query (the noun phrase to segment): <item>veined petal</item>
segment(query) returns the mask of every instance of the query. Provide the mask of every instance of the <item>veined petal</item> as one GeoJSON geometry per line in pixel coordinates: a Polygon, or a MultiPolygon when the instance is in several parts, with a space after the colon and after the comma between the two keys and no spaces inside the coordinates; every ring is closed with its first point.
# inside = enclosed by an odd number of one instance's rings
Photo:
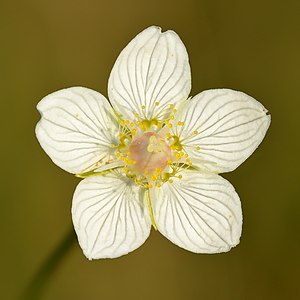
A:
{"type": "Polygon", "coordinates": [[[90,89],[81,87],[72,87],[55,92],[45,97],[38,103],[37,108],[40,112],[42,117],[36,127],[36,135],[42,147],[56,165],[69,172],[75,174],[86,172],[99,166],[110,159],[115,150],[111,148],[111,144],[115,144],[118,130],[118,124],[116,118],[110,105],[106,98],[99,93],[90,89]]]}
{"type": "Polygon", "coordinates": [[[145,189],[137,185],[130,179],[115,171],[113,171],[108,174],[103,176],[91,176],[81,181],[77,187],[73,196],[72,215],[75,230],[78,236],[79,243],[86,257],[90,259],[111,258],[122,256],[134,250],[143,244],[149,235],[151,226],[151,223],[145,200],[145,189]]]}
{"type": "Polygon", "coordinates": [[[228,251],[239,243],[242,227],[242,214],[240,200],[232,185],[227,181],[221,177],[215,174],[201,173],[190,171],[184,171],[182,180],[175,178],[173,183],[166,182],[163,186],[152,191],[154,216],[159,231],[175,244],[187,250],[197,253],[218,253],[228,251]]]}
{"type": "Polygon", "coordinates": [[[160,120],[168,116],[171,113],[170,104],[175,104],[183,100],[187,99],[191,88],[191,76],[187,53],[184,45],[177,34],[172,31],[167,31],[161,34],[161,28],[152,26],[148,28],[136,36],[123,50],[117,59],[110,75],[108,86],[109,99],[118,113],[124,117],[133,120],[136,114],[145,119],[151,119],[156,118],[160,120]]]}
{"type": "Polygon", "coordinates": [[[202,92],[191,99],[178,117],[185,125],[180,127],[175,128],[176,132],[180,137],[181,143],[195,166],[213,172],[219,173],[232,171],[248,158],[254,151],[262,141],[270,124],[271,118],[266,109],[257,101],[253,98],[241,92],[235,91],[228,89],[216,89],[202,92]]]}

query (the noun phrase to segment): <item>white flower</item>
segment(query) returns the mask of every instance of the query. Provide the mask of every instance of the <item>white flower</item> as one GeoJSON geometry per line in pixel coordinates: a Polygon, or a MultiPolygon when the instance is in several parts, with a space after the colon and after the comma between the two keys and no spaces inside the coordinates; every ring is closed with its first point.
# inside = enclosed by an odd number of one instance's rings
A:
{"type": "Polygon", "coordinates": [[[151,224],[176,245],[195,253],[216,253],[228,251],[239,243],[242,226],[242,214],[240,200],[232,185],[217,174],[234,170],[251,155],[261,142],[270,124],[270,116],[261,104],[246,94],[228,89],[207,90],[188,100],[191,87],[191,76],[187,53],[184,44],[173,30],[162,33],[159,27],[150,27],[135,37],[120,54],[111,72],[108,85],[108,93],[111,104],[98,92],[82,87],[73,87],[55,92],[42,99],[37,107],[42,116],[36,128],[36,134],[40,144],[57,166],[84,179],[79,183],[73,196],[72,213],[74,226],[84,253],[89,259],[110,258],[121,256],[141,246],[150,234],[151,224]]]}

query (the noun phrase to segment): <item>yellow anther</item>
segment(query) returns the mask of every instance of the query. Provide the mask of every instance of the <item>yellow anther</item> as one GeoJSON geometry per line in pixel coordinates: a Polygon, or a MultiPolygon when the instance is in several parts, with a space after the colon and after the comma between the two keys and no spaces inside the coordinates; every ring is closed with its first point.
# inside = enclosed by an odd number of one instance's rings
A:
{"type": "Polygon", "coordinates": [[[178,178],[181,179],[182,179],[182,175],[178,175],[178,178]]]}
{"type": "Polygon", "coordinates": [[[142,105],[142,110],[144,110],[146,108],[145,105],[142,105]]]}
{"type": "Polygon", "coordinates": [[[174,116],[172,114],[170,117],[170,120],[174,120],[174,116]]]}
{"type": "Polygon", "coordinates": [[[131,127],[134,127],[134,123],[132,121],[130,124],[131,127]]]}
{"type": "Polygon", "coordinates": [[[184,126],[184,122],[179,121],[178,124],[180,126],[184,126]]]}
{"type": "Polygon", "coordinates": [[[173,164],[172,163],[172,160],[168,160],[167,163],[169,165],[173,164]]]}
{"type": "Polygon", "coordinates": [[[149,173],[148,169],[147,171],[146,169],[144,172],[145,175],[148,175],[149,173]]]}
{"type": "Polygon", "coordinates": [[[111,144],[111,148],[115,148],[116,146],[113,144],[111,144]]]}
{"type": "Polygon", "coordinates": [[[167,124],[169,128],[172,128],[172,124],[168,123],[170,124],[167,124]]]}
{"type": "Polygon", "coordinates": [[[170,133],[166,133],[166,136],[169,140],[171,138],[171,134],[170,133]]]}
{"type": "Polygon", "coordinates": [[[187,158],[188,158],[188,154],[185,154],[184,157],[187,158]]]}
{"type": "Polygon", "coordinates": [[[169,124],[169,120],[168,119],[164,121],[165,124],[169,124]]]}
{"type": "Polygon", "coordinates": [[[153,185],[151,184],[149,184],[149,188],[153,188],[153,185]]]}
{"type": "Polygon", "coordinates": [[[162,184],[158,183],[157,182],[156,187],[160,188],[162,186],[160,185],[162,184]]]}
{"type": "Polygon", "coordinates": [[[174,153],[174,154],[178,160],[181,158],[180,154],[177,152],[174,153]]]}
{"type": "Polygon", "coordinates": [[[199,151],[200,150],[200,146],[197,146],[196,149],[197,150],[199,151]]]}
{"type": "Polygon", "coordinates": [[[157,177],[156,176],[152,176],[149,178],[153,181],[157,180],[157,177]]]}
{"type": "Polygon", "coordinates": [[[159,102],[155,102],[155,105],[158,106],[159,104],[159,102]]]}
{"type": "Polygon", "coordinates": [[[140,116],[138,115],[140,114],[136,113],[133,115],[137,118],[140,116]]]}
{"type": "Polygon", "coordinates": [[[174,104],[170,104],[170,107],[171,109],[174,108],[174,104]]]}
{"type": "Polygon", "coordinates": [[[175,110],[174,108],[173,113],[176,114],[177,112],[176,108],[175,110]]]}
{"type": "Polygon", "coordinates": [[[169,183],[173,183],[173,180],[171,179],[168,180],[169,183]]]}
{"type": "Polygon", "coordinates": [[[199,133],[196,129],[194,132],[195,136],[196,135],[199,133]]]}
{"type": "Polygon", "coordinates": [[[138,130],[134,129],[131,131],[132,135],[135,135],[137,131],[138,130]]]}
{"type": "Polygon", "coordinates": [[[129,120],[125,120],[125,124],[127,125],[131,122],[129,120]]]}

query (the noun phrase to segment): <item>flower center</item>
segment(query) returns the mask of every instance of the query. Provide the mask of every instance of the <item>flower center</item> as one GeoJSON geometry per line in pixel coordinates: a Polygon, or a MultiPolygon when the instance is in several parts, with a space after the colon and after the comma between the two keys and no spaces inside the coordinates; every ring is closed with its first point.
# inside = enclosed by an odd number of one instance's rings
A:
{"type": "MultiPolygon", "coordinates": [[[[144,186],[145,188],[160,187],[166,182],[172,183],[174,177],[181,179],[182,175],[180,174],[183,170],[192,166],[192,163],[189,158],[179,137],[178,130],[173,130],[174,127],[180,127],[184,126],[184,122],[180,121],[175,121],[175,115],[177,111],[171,103],[169,109],[170,115],[166,118],[161,118],[158,114],[158,117],[147,119],[145,115],[141,116],[137,113],[134,114],[135,120],[124,120],[120,118],[120,125],[119,140],[118,144],[111,144],[111,148],[116,148],[116,158],[124,164],[123,169],[127,177],[132,179],[135,183],[144,186]]],[[[142,106],[142,111],[145,111],[145,106],[142,106]]],[[[199,134],[196,131],[192,134],[199,134]]]]}
{"type": "Polygon", "coordinates": [[[135,162],[133,166],[134,171],[145,174],[152,177],[158,169],[160,172],[164,170],[172,156],[171,149],[159,135],[153,132],[148,132],[137,138],[129,145],[129,159],[135,162]]]}

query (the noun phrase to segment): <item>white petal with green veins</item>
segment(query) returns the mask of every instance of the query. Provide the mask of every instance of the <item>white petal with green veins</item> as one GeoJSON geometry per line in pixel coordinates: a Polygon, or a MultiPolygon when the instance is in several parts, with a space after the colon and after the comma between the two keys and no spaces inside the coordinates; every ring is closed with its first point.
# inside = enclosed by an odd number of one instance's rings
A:
{"type": "Polygon", "coordinates": [[[142,245],[150,234],[151,222],[146,201],[145,189],[140,186],[136,185],[133,181],[116,171],[111,171],[110,173],[102,176],[91,176],[81,181],[77,187],[73,197],[72,212],[72,216],[75,230],[77,234],[80,245],[86,257],[90,259],[111,258],[122,256],[134,250],[142,245]]]}
{"type": "Polygon", "coordinates": [[[191,88],[191,76],[187,53],[184,45],[176,33],[172,31],[168,31],[161,33],[161,28],[152,26],[148,28],[136,36],[123,50],[116,61],[110,75],[108,87],[109,98],[118,113],[131,120],[135,118],[134,114],[136,113],[142,118],[149,119],[156,118],[161,119],[166,116],[170,111],[170,104],[174,104],[180,101],[187,99],[191,88]]]}
{"type": "Polygon", "coordinates": [[[184,126],[177,126],[176,131],[180,138],[181,143],[193,163],[192,165],[212,172],[219,173],[232,171],[248,158],[254,151],[262,141],[270,124],[271,119],[263,105],[251,97],[241,92],[235,91],[228,89],[215,89],[202,92],[191,99],[186,107],[183,107],[181,114],[176,115],[178,121],[184,122],[184,126]]]}
{"type": "Polygon", "coordinates": [[[118,125],[112,109],[106,98],[99,93],[90,89],[81,87],[74,87],[66,89],[60,90],[49,95],[44,98],[38,103],[37,107],[41,114],[41,119],[36,127],[36,134],[40,144],[56,165],[69,172],[75,174],[83,173],[99,166],[105,161],[111,158],[115,150],[111,148],[111,144],[115,142],[115,138],[118,133],[118,125]]]}
{"type": "Polygon", "coordinates": [[[152,202],[155,220],[158,230],[165,236],[175,244],[187,250],[198,253],[215,253],[226,252],[239,243],[242,227],[242,214],[240,200],[232,185],[228,181],[217,175],[213,174],[203,174],[193,171],[183,171],[181,179],[174,178],[173,183],[166,183],[159,188],[151,190],[152,202]]]}

